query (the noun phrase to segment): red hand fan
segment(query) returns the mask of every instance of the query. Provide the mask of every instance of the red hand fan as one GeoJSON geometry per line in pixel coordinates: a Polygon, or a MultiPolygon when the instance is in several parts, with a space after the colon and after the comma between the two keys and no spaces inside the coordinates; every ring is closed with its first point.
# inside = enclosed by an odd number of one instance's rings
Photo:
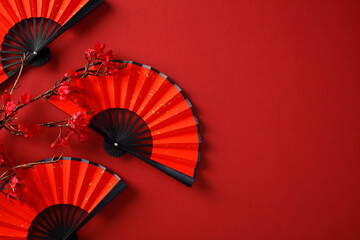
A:
{"type": "Polygon", "coordinates": [[[50,50],[46,46],[66,30],[104,1],[102,0],[0,0],[0,40],[1,44],[0,55],[0,83],[1,83],[19,71],[22,62],[21,59],[25,54],[27,56],[24,65],[40,66],[45,64],[50,58],[50,50]]]}
{"type": "MultiPolygon", "coordinates": [[[[201,141],[197,119],[194,113],[192,106],[179,87],[165,75],[148,66],[133,62],[129,62],[126,68],[122,69],[118,77],[110,76],[88,76],[81,80],[86,92],[82,95],[96,115],[91,118],[89,126],[104,137],[104,147],[107,153],[115,157],[122,156],[127,152],[159,169],[174,178],[189,186],[193,183],[200,156],[200,149],[201,141]]],[[[52,96],[49,101],[71,115],[82,109],[74,103],[73,99],[61,101],[58,96],[52,96]]]]}
{"type": "MultiPolygon", "coordinates": [[[[66,239],[69,237],[74,240],[77,231],[115,197],[126,188],[126,184],[115,174],[108,170],[104,167],[86,160],[73,158],[67,158],[65,157],[60,159],[58,163],[36,165],[31,168],[24,170],[24,176],[21,178],[25,185],[26,201],[22,204],[16,201],[11,203],[4,197],[0,197],[0,238],[5,240],[8,239],[66,239]]],[[[6,182],[1,188],[8,187],[6,182]]],[[[49,161],[49,159],[42,161],[49,161]]]]}

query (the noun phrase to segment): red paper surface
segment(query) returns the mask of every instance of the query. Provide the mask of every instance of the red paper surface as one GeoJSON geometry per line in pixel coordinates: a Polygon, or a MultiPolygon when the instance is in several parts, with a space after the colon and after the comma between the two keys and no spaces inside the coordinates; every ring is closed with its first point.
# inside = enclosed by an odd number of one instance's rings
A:
{"type": "MultiPolygon", "coordinates": [[[[0,138],[14,158],[29,161],[34,161],[62,153],[66,156],[79,157],[97,162],[116,172],[130,187],[107,206],[79,232],[80,239],[332,239],[360,239],[360,199],[360,106],[360,69],[360,7],[358,1],[221,1],[107,0],[101,6],[80,21],[51,44],[52,59],[46,66],[36,69],[27,69],[21,79],[19,95],[24,91],[34,95],[50,88],[67,70],[81,67],[84,62],[84,51],[98,40],[107,44],[114,52],[115,58],[132,60],[152,66],[171,77],[185,92],[194,106],[199,121],[203,142],[201,160],[194,185],[190,189],[137,159],[130,157],[115,159],[108,156],[103,149],[101,136],[91,131],[89,141],[82,143],[75,141],[67,148],[52,150],[49,143],[57,137],[57,131],[52,129],[31,140],[14,137],[2,132],[0,138]]],[[[45,101],[22,112],[20,116],[31,122],[62,119],[68,116],[45,101]]]]}

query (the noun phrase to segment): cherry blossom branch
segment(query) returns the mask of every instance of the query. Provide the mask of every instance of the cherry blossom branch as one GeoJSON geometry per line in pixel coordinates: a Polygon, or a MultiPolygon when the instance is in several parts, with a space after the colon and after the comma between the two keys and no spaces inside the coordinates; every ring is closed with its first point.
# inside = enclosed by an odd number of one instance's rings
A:
{"type": "MultiPolygon", "coordinates": [[[[59,155],[61,156],[56,159],[55,160],[55,155],[50,161],[46,161],[30,163],[22,164],[12,167],[3,173],[0,177],[0,181],[3,182],[3,186],[7,184],[9,184],[9,188],[4,187],[0,189],[0,193],[4,194],[7,199],[8,197],[8,200],[23,200],[24,194],[25,183],[23,181],[22,177],[22,173],[19,169],[23,170],[25,169],[34,168],[34,166],[44,164],[48,164],[57,163],[62,167],[59,161],[62,157],[62,155],[59,155]]],[[[1,155],[2,163],[1,167],[4,167],[3,163],[4,159],[3,159],[5,151],[5,150],[1,144],[1,155]]],[[[8,157],[6,160],[9,161],[8,157]]]]}
{"type": "Polygon", "coordinates": [[[75,133],[80,137],[80,141],[86,139],[86,132],[81,129],[89,123],[86,116],[94,113],[87,103],[83,96],[85,90],[81,83],[81,79],[91,76],[102,76],[111,75],[116,76],[122,68],[127,67],[128,62],[121,63],[113,62],[112,50],[104,52],[105,46],[104,44],[97,43],[94,49],[88,49],[85,53],[85,57],[87,62],[83,71],[78,71],[72,70],[64,75],[64,79],[56,83],[52,88],[41,94],[33,98],[28,93],[23,93],[17,102],[12,100],[14,91],[20,87],[17,87],[24,65],[26,56],[25,54],[21,60],[21,65],[19,73],[10,92],[5,91],[1,98],[4,104],[0,112],[0,130],[4,129],[16,136],[32,137],[40,132],[43,127],[49,128],[58,127],[60,134],[51,146],[56,147],[67,145],[69,136],[75,133]],[[64,120],[49,122],[45,122],[38,124],[14,124],[13,122],[16,118],[18,112],[25,107],[41,99],[53,97],[51,96],[56,96],[61,100],[68,100],[79,106],[81,110],[69,118],[64,120]]]}
{"type": "Polygon", "coordinates": [[[4,181],[9,178],[13,176],[13,174],[6,176],[9,173],[13,173],[15,169],[24,168],[33,168],[33,166],[44,164],[59,163],[61,165],[59,162],[62,156],[62,153],[56,160],[54,156],[51,161],[37,162],[29,163],[18,165],[9,169],[1,175],[0,176],[0,181],[4,181]]]}

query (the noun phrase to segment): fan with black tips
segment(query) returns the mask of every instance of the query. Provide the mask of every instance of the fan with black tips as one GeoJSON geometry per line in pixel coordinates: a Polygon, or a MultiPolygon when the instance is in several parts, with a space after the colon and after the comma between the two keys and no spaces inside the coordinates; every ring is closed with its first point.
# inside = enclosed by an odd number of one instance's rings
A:
{"type": "MultiPolygon", "coordinates": [[[[117,175],[98,164],[83,159],[63,157],[56,163],[40,164],[28,169],[24,170],[24,175],[21,180],[25,185],[24,193],[26,194],[26,199],[23,204],[15,200],[10,202],[4,197],[0,197],[0,239],[6,240],[9,239],[45,239],[52,240],[77,239],[76,232],[82,227],[104,207],[126,188],[126,184],[117,175]]],[[[2,188],[9,188],[5,182],[2,188]]],[[[50,159],[42,161],[49,161],[50,159]]]]}
{"type": "MultiPolygon", "coordinates": [[[[199,132],[199,125],[191,104],[180,88],[167,76],[148,66],[133,62],[128,62],[127,67],[121,69],[118,76],[88,76],[80,80],[85,89],[85,93],[80,94],[86,101],[95,114],[90,120],[89,126],[104,137],[104,148],[108,154],[114,157],[122,157],[126,152],[146,162],[188,186],[193,184],[200,159],[200,150],[201,140],[199,132]]],[[[59,96],[53,96],[48,100],[56,106],[71,115],[81,110],[87,111],[74,104],[74,99],[60,100],[59,96]]],[[[114,61],[122,63],[124,61],[114,61]]]]}
{"type": "Polygon", "coordinates": [[[0,40],[1,44],[0,53],[0,84],[20,70],[22,63],[22,58],[25,58],[24,66],[29,65],[36,67],[44,65],[50,58],[50,50],[47,46],[55,39],[74,24],[100,4],[104,0],[0,0],[0,40]]]}

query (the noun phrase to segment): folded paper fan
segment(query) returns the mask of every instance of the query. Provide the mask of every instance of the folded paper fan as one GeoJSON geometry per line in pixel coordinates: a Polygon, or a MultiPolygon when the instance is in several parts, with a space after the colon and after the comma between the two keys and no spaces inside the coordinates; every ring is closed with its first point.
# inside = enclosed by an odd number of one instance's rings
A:
{"type": "MultiPolygon", "coordinates": [[[[104,147],[107,153],[114,157],[118,157],[128,153],[148,163],[190,187],[194,180],[200,156],[200,148],[201,142],[197,118],[189,101],[178,86],[166,76],[153,68],[134,62],[129,62],[127,66],[121,70],[119,76],[88,76],[81,80],[86,92],[82,95],[96,115],[91,118],[89,126],[104,137],[104,147]]],[[[61,101],[58,96],[52,96],[49,101],[70,115],[82,109],[71,100],[61,101]]]]}
{"type": "MultiPolygon", "coordinates": [[[[36,165],[31,168],[24,170],[24,176],[21,178],[25,185],[25,190],[26,198],[25,203],[20,203],[16,201],[10,202],[4,197],[0,197],[0,239],[76,239],[76,232],[106,205],[126,188],[126,184],[115,174],[100,165],[82,159],[68,158],[60,158],[59,163],[44,164],[36,165]]],[[[8,188],[6,182],[2,187],[8,188]]]]}
{"type": "Polygon", "coordinates": [[[0,0],[0,40],[1,44],[0,53],[0,83],[1,83],[19,71],[22,63],[21,58],[26,55],[26,60],[23,65],[39,66],[44,65],[50,58],[50,51],[46,46],[74,24],[100,4],[104,0],[0,0]]]}

